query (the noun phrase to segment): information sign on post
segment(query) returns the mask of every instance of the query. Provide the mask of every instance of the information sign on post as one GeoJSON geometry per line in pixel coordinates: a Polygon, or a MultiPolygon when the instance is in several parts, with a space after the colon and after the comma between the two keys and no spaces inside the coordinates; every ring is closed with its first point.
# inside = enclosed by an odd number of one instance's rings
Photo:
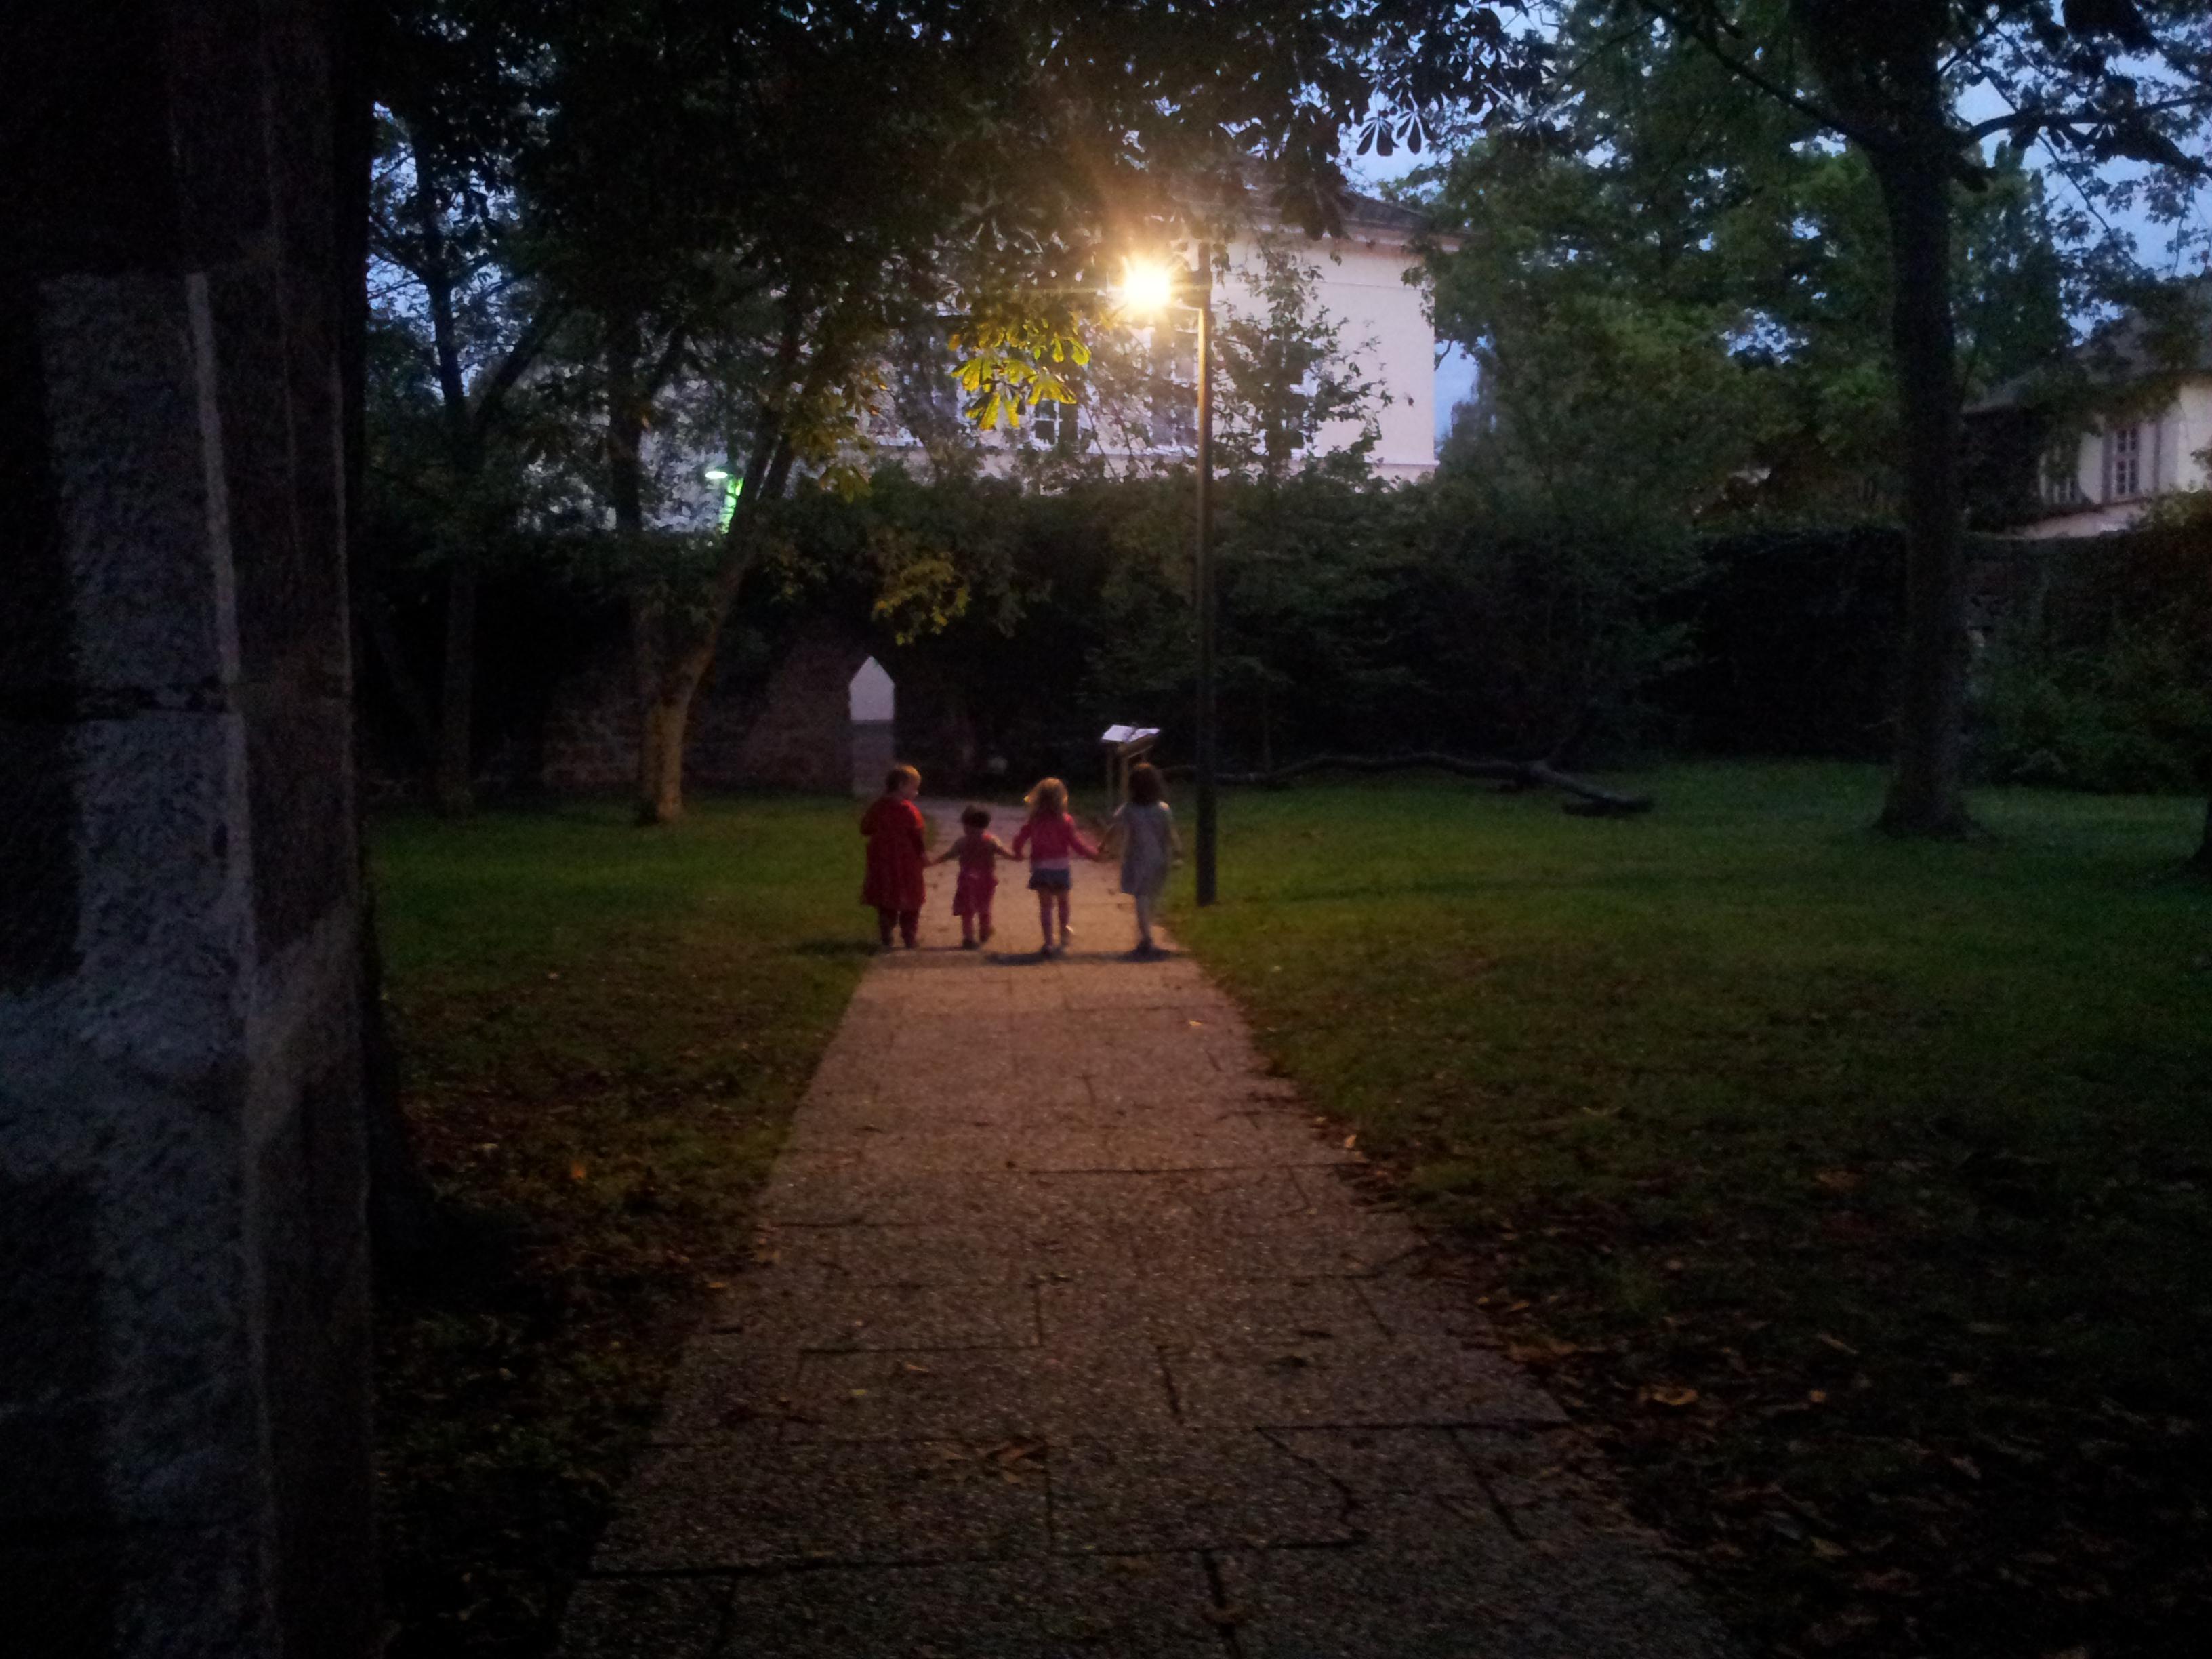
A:
{"type": "Polygon", "coordinates": [[[1106,758],[1108,784],[1116,805],[1127,799],[1128,769],[1152,749],[1159,735],[1158,729],[1116,724],[1106,729],[1100,739],[1106,758]]]}

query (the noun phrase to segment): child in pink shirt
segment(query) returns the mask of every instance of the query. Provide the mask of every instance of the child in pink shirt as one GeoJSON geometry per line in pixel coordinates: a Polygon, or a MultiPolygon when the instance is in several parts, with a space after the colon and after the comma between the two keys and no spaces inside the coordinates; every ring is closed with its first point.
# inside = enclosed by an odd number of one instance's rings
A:
{"type": "Polygon", "coordinates": [[[963,923],[963,949],[976,949],[992,936],[992,905],[997,883],[995,863],[1000,858],[1013,859],[1018,855],[990,831],[991,812],[986,806],[970,805],[960,815],[964,833],[933,862],[942,864],[957,859],[959,865],[952,908],[963,923]]]}
{"type": "Polygon", "coordinates": [[[1072,939],[1068,925],[1072,878],[1072,855],[1078,853],[1091,860],[1098,857],[1097,848],[1084,838],[1066,809],[1067,792],[1062,781],[1050,777],[1042,780],[1024,799],[1031,815],[1016,836],[1012,850],[1018,857],[1026,846],[1030,854],[1031,873],[1028,886],[1037,893],[1043,955],[1055,949],[1053,921],[1056,908],[1059,924],[1058,948],[1064,951],[1072,939]]]}

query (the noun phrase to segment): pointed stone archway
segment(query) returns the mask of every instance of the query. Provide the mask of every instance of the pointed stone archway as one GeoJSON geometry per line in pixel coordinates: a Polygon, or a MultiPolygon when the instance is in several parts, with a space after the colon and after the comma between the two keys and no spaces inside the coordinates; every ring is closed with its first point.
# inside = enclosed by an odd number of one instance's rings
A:
{"type": "Polygon", "coordinates": [[[896,763],[896,685],[890,676],[872,655],[865,660],[851,678],[848,688],[848,716],[850,723],[854,794],[868,797],[881,791],[888,769],[896,763]]]}

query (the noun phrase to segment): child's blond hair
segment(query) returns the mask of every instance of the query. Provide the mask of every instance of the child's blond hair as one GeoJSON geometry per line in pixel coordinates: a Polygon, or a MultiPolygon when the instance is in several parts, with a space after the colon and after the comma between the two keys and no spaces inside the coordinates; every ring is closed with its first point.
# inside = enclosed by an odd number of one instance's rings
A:
{"type": "Polygon", "coordinates": [[[891,767],[885,776],[884,793],[893,793],[904,783],[911,782],[918,790],[921,781],[920,772],[911,765],[900,764],[891,767]]]}
{"type": "Polygon", "coordinates": [[[1038,781],[1024,797],[1024,802],[1034,816],[1066,812],[1068,797],[1066,787],[1060,779],[1048,776],[1038,781]]]}

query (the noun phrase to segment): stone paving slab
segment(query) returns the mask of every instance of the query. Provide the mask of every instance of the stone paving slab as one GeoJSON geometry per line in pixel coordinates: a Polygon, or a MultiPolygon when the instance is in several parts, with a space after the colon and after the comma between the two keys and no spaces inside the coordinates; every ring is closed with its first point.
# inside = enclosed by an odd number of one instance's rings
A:
{"type": "Polygon", "coordinates": [[[1257,1431],[1216,1432],[1178,1427],[1161,1433],[1054,1440],[1048,1462],[1052,1545],[1055,1552],[1080,1553],[1241,1547],[1292,1547],[1349,1544],[1357,1539],[1343,1488],[1321,1471],[1257,1431]]]}
{"type": "Polygon", "coordinates": [[[1097,1656],[1099,1659],[1217,1659],[1222,1650],[1209,1571],[1194,1553],[1052,1560],[1037,1566],[989,1562],[776,1571],[678,1580],[602,1580],[587,1586],[573,1609],[564,1655],[669,1655],[673,1659],[810,1659],[830,1653],[856,1659],[1069,1659],[1069,1656],[1097,1656]]]}
{"type": "Polygon", "coordinates": [[[885,1285],[834,1282],[823,1288],[806,1290],[757,1274],[769,1285],[749,1285],[716,1307],[708,1330],[781,1350],[818,1351],[1030,1346],[1038,1343],[1037,1287],[1027,1283],[896,1283],[885,1285]]]}
{"type": "Polygon", "coordinates": [[[769,1432],[747,1432],[663,1448],[647,1462],[599,1547],[595,1566],[614,1573],[845,1562],[887,1563],[1044,1555],[1048,1536],[1044,1470],[1035,1456],[1008,1461],[1000,1455],[1004,1438],[878,1440],[864,1443],[787,1441],[769,1432]]]}
{"type": "Polygon", "coordinates": [[[1006,1437],[1159,1430],[1175,1420],[1160,1356],[1131,1346],[1115,1349],[960,1350],[811,1353],[802,1356],[786,1432],[795,1437],[825,1440],[869,1441],[971,1435],[1006,1437]]]}
{"type": "Polygon", "coordinates": [[[1346,1278],[1245,1279],[1158,1276],[1134,1279],[1102,1276],[1036,1286],[1041,1340],[1063,1347],[1141,1340],[1164,1352],[1219,1356],[1272,1355],[1299,1343],[1328,1342],[1376,1347],[1389,1343],[1389,1334],[1369,1307],[1356,1279],[1346,1278]]]}
{"type": "Polygon", "coordinates": [[[1187,957],[1130,959],[1131,913],[1103,868],[1077,873],[1074,951],[1048,959],[1031,951],[1036,914],[1018,879],[1001,878],[999,936],[987,951],[960,951],[939,868],[918,950],[887,952],[864,977],[761,1196],[752,1267],[727,1286],[678,1370],[662,1425],[567,1613],[560,1659],[1723,1659],[1727,1648],[1662,1551],[1622,1516],[1553,1401],[1504,1357],[1449,1255],[1354,1182],[1361,1154],[1257,1059],[1243,1016],[1187,957]]]}
{"type": "Polygon", "coordinates": [[[1549,1425],[1565,1420],[1557,1406],[1540,1389],[1515,1375],[1493,1351],[1418,1337],[1378,1347],[1346,1350],[1338,1344],[1307,1342],[1269,1356],[1165,1354],[1163,1358],[1182,1421],[1209,1426],[1449,1425],[1549,1425]]]}

